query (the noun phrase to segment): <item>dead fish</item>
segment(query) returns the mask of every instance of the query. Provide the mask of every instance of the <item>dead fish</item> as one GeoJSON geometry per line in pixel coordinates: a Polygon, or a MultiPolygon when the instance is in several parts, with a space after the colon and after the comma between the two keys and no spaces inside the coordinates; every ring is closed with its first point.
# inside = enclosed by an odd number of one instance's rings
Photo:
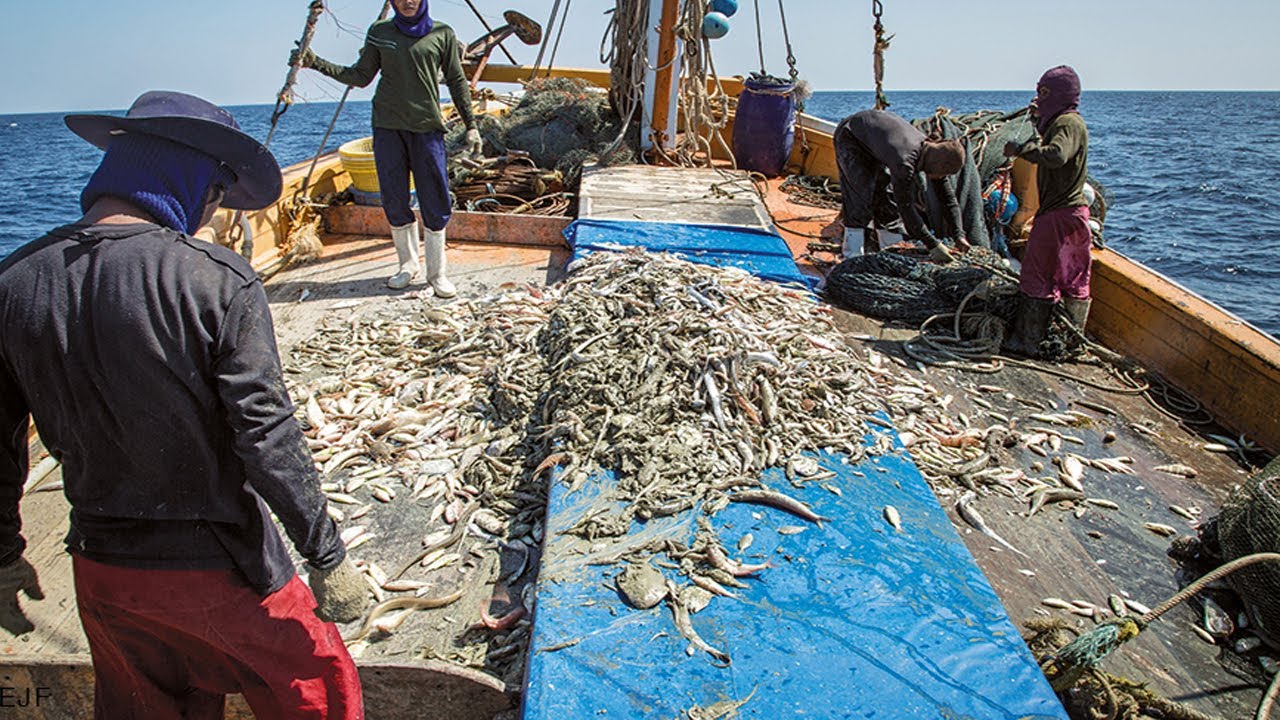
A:
{"type": "Polygon", "coordinates": [[[1054,597],[1050,597],[1042,599],[1041,604],[1051,608],[1069,610],[1074,607],[1072,604],[1062,599],[1054,597]]]}
{"type": "Polygon", "coordinates": [[[803,526],[785,525],[778,528],[777,533],[785,536],[796,535],[805,532],[808,528],[803,526]]]}
{"type": "Polygon", "coordinates": [[[1182,464],[1171,464],[1169,465],[1163,465],[1152,468],[1155,471],[1163,472],[1172,475],[1188,478],[1195,478],[1199,473],[1192,467],[1182,464]]]}
{"type": "Polygon", "coordinates": [[[745,698],[741,700],[725,700],[717,702],[705,707],[695,706],[685,711],[689,720],[721,720],[732,717],[736,717],[738,709],[751,700],[757,690],[753,688],[752,692],[745,698]]]}
{"type": "Polygon", "coordinates": [[[1123,600],[1119,595],[1112,594],[1108,596],[1108,604],[1113,613],[1118,616],[1127,616],[1129,611],[1123,600]]]}
{"type": "Polygon", "coordinates": [[[737,544],[737,548],[740,553],[748,549],[752,544],[754,539],[752,533],[745,533],[739,540],[737,544]]]}
{"type": "Polygon", "coordinates": [[[1118,504],[1112,501],[1099,498],[1086,498],[1084,502],[1094,505],[1098,507],[1102,507],[1107,509],[1116,510],[1120,509],[1118,504]]]}
{"type": "Polygon", "coordinates": [[[805,504],[784,494],[768,490],[746,490],[733,493],[729,496],[731,501],[763,505],[787,512],[812,522],[818,523],[830,519],[817,514],[805,504]]]}
{"type": "Polygon", "coordinates": [[[1082,480],[1084,472],[1084,466],[1082,462],[1078,457],[1071,455],[1067,455],[1058,459],[1058,463],[1060,470],[1058,476],[1060,481],[1068,487],[1079,492],[1083,492],[1082,480]]]}
{"type": "Polygon", "coordinates": [[[1026,558],[1026,555],[1000,536],[986,524],[983,518],[971,504],[976,497],[976,493],[969,491],[962,495],[955,505],[955,509],[962,519],[967,523],[1002,546],[1026,558]]]}
{"type": "Polygon", "coordinates": [[[1216,646],[1217,642],[1213,635],[1197,625],[1191,625],[1192,631],[1199,637],[1207,643],[1216,646]]]}
{"type": "Polygon", "coordinates": [[[1216,636],[1230,636],[1236,628],[1230,617],[1223,608],[1211,598],[1206,597],[1203,601],[1203,615],[1204,629],[1216,636]]]}
{"type": "Polygon", "coordinates": [[[1128,598],[1124,598],[1123,601],[1124,605],[1131,611],[1140,615],[1145,615],[1151,612],[1150,608],[1135,600],[1128,598]]]}
{"type": "Polygon", "coordinates": [[[654,607],[666,597],[669,590],[666,578],[655,568],[647,562],[629,564],[617,578],[617,586],[627,604],[639,609],[646,609],[654,607]]]}
{"type": "Polygon", "coordinates": [[[900,513],[894,506],[890,505],[884,508],[883,513],[885,520],[893,527],[895,531],[901,531],[902,527],[900,513]]]}
{"type": "Polygon", "coordinates": [[[1196,513],[1192,512],[1190,509],[1175,505],[1170,505],[1168,510],[1190,521],[1196,521],[1199,519],[1196,513]]]}
{"type": "Polygon", "coordinates": [[[693,627],[688,609],[681,600],[679,591],[675,584],[668,581],[668,591],[665,595],[669,606],[672,611],[673,619],[677,629],[684,638],[689,641],[691,646],[710,655],[718,662],[726,666],[730,664],[730,657],[725,653],[711,646],[702,639],[693,627]]]}
{"type": "Polygon", "coordinates": [[[1170,537],[1177,534],[1176,528],[1165,524],[1150,522],[1144,523],[1144,528],[1153,533],[1165,537],[1170,537]]]}
{"type": "Polygon", "coordinates": [[[1046,504],[1067,501],[1076,501],[1085,500],[1083,492],[1065,488],[1055,488],[1049,487],[1038,490],[1033,493],[1031,505],[1028,513],[1028,517],[1032,516],[1046,504]]]}

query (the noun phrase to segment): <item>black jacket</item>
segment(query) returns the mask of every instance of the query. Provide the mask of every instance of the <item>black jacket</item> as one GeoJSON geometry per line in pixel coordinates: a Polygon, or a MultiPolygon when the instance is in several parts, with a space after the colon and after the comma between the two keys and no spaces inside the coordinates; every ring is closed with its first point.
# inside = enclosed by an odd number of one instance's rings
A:
{"type": "Polygon", "coordinates": [[[62,463],[66,494],[73,507],[68,549],[98,562],[135,567],[199,569],[237,567],[260,592],[275,591],[294,575],[292,564],[266,508],[275,512],[300,554],[321,569],[335,566],[345,555],[284,385],[266,295],[252,268],[236,253],[151,224],[61,227],[16,251],[0,265],[0,564],[11,562],[24,550],[17,508],[28,465],[28,414],[33,418],[46,448],[62,463]]]}
{"type": "MultiPolygon", "coordinates": [[[[919,165],[922,145],[927,137],[904,119],[890,112],[879,110],[865,110],[847,117],[839,125],[833,141],[837,143],[854,142],[867,159],[887,168],[890,174],[893,192],[908,238],[915,239],[932,237],[917,207],[916,177],[920,170],[919,165]]],[[[944,236],[958,237],[964,234],[964,226],[955,192],[950,183],[945,179],[928,180],[944,209],[946,218],[951,227],[945,230],[944,236]]]]}

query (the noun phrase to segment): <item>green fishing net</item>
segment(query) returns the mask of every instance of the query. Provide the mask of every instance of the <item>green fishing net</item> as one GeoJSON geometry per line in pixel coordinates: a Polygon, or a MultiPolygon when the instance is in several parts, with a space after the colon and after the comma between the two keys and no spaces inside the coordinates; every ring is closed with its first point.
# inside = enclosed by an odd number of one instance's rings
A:
{"type": "MultiPolygon", "coordinates": [[[[582,80],[571,78],[546,78],[531,81],[515,107],[503,116],[485,115],[478,118],[478,127],[485,145],[485,155],[491,157],[516,151],[525,153],[541,168],[559,170],[564,176],[569,187],[576,187],[583,163],[594,162],[609,165],[637,162],[639,155],[639,125],[633,124],[624,134],[622,122],[610,107],[607,94],[582,80]]],[[[454,165],[464,144],[465,128],[458,124],[446,134],[446,144],[454,165]]]]}
{"type": "MultiPolygon", "coordinates": [[[[1228,561],[1259,552],[1280,552],[1280,458],[1276,458],[1262,470],[1235,491],[1224,505],[1217,519],[1217,532],[1223,560],[1228,561]]],[[[1260,563],[1240,569],[1228,577],[1227,581],[1241,598],[1257,633],[1272,647],[1280,648],[1280,567],[1273,563],[1260,563]]]]}

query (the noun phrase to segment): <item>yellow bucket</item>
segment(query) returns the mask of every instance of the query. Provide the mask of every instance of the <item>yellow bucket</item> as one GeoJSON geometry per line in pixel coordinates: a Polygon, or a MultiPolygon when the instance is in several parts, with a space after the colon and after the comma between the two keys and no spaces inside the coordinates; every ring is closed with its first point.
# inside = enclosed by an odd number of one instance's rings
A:
{"type": "MultiPolygon", "coordinates": [[[[371,136],[350,141],[341,145],[338,151],[344,169],[349,175],[356,190],[369,193],[376,193],[380,192],[373,150],[373,140],[371,136]]],[[[410,188],[413,188],[412,176],[410,178],[410,188]]]]}

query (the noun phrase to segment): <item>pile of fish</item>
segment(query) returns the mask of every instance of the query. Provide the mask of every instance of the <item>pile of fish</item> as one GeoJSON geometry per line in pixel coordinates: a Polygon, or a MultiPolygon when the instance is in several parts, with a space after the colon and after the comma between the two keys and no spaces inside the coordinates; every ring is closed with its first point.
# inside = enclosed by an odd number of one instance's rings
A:
{"type": "MultiPolygon", "coordinates": [[[[811,523],[821,520],[809,507],[760,481],[762,471],[777,467],[794,483],[832,478],[813,458],[813,451],[844,452],[850,463],[895,450],[886,415],[940,499],[954,498],[956,515],[1008,551],[1021,553],[978,514],[978,499],[992,493],[1025,497],[1028,517],[1050,506],[1076,511],[1116,505],[1085,491],[1083,472],[1128,473],[1132,462],[1122,457],[1087,458],[1062,449],[1083,443],[1070,430],[1086,421],[1077,412],[1033,412],[1027,423],[989,411],[998,421],[984,429],[949,408],[952,400],[897,360],[851,347],[833,323],[830,310],[805,292],[756,279],[741,270],[694,264],[672,256],[632,251],[593,254],[575,263],[566,281],[553,287],[508,286],[489,297],[427,308],[407,317],[360,317],[326,326],[289,354],[290,388],[336,519],[354,556],[383,557],[362,563],[382,603],[350,638],[361,643],[392,629],[412,610],[446,607],[460,596],[458,587],[496,584],[495,597],[511,597],[505,614],[495,617],[481,607],[478,628],[446,657],[514,679],[521,671],[550,477],[577,489],[600,470],[614,473],[621,503],[584,513],[568,531],[596,550],[614,543],[618,590],[636,608],[667,602],[679,632],[718,663],[730,658],[698,638],[689,617],[717,597],[732,598],[745,577],[769,571],[767,566],[734,558],[706,519],[734,501],[770,505],[811,523]],[[626,543],[635,521],[690,511],[701,513],[692,542],[626,543]],[[376,515],[383,506],[396,506],[397,524],[413,523],[418,545],[379,547],[376,515]],[[1019,468],[1023,448],[1052,460],[1057,469],[1019,468]]],[[[1002,388],[981,386],[974,391],[976,403],[1002,388]]],[[[896,528],[905,520],[889,506],[884,519],[896,528]]],[[[1168,466],[1165,471],[1190,476],[1191,468],[1168,466]]]]}

